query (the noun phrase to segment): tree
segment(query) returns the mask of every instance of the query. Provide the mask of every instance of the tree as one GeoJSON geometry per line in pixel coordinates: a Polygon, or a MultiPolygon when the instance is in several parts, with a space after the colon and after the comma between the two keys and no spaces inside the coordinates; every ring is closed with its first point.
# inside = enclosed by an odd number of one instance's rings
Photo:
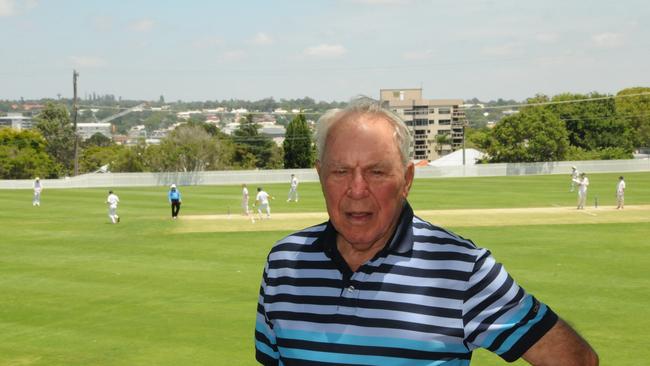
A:
{"type": "Polygon", "coordinates": [[[608,148],[619,148],[631,154],[632,148],[631,131],[626,121],[617,116],[614,100],[602,94],[594,93],[586,95],[565,93],[552,97],[551,102],[570,102],[554,104],[545,107],[554,113],[564,122],[569,135],[570,144],[588,151],[595,150],[602,150],[608,148]],[[580,102],[572,102],[570,101],[583,100],[580,102]],[[587,99],[594,99],[593,101],[587,99]]]}
{"type": "Polygon", "coordinates": [[[110,163],[110,169],[114,172],[139,172],[150,171],[147,159],[147,152],[148,148],[144,140],[141,138],[135,146],[129,146],[121,149],[117,149],[117,153],[114,158],[110,163]]]}
{"type": "Polygon", "coordinates": [[[233,132],[235,143],[234,162],[245,168],[280,168],[282,160],[276,159],[279,153],[278,148],[269,137],[259,134],[258,130],[259,125],[253,121],[253,114],[248,114],[245,118],[241,120],[238,128],[233,132]]]}
{"type": "Polygon", "coordinates": [[[40,133],[34,130],[26,130],[20,131],[10,128],[0,128],[0,179],[29,179],[38,176],[40,177],[53,178],[58,176],[60,168],[51,158],[46,151],[46,145],[47,143],[40,133]]]}
{"type": "Polygon", "coordinates": [[[527,162],[560,161],[565,158],[569,145],[568,134],[563,122],[554,114],[548,110],[540,107],[523,108],[520,113],[505,118],[490,131],[487,138],[477,141],[489,156],[489,162],[527,162]]]}
{"type": "Polygon", "coordinates": [[[64,105],[48,102],[43,110],[35,118],[37,123],[36,127],[47,141],[47,151],[57,163],[61,165],[63,169],[63,174],[70,174],[74,163],[74,143],[76,136],[74,132],[74,128],[70,120],[69,114],[64,105]]]}
{"type": "Polygon", "coordinates": [[[644,87],[637,87],[624,89],[618,92],[615,104],[616,112],[619,117],[627,122],[632,131],[632,142],[634,147],[650,147],[650,88],[644,87]],[[646,95],[635,95],[644,93],[646,95]]]}
{"type": "Polygon", "coordinates": [[[283,143],[284,155],[284,167],[289,169],[292,168],[309,168],[313,167],[315,159],[315,153],[312,141],[312,134],[303,114],[297,114],[286,128],[285,139],[283,143]]]}
{"type": "Polygon", "coordinates": [[[101,133],[97,132],[83,142],[82,145],[84,148],[89,147],[107,147],[113,145],[113,141],[108,137],[107,137],[101,133]]]}
{"type": "Polygon", "coordinates": [[[218,140],[209,135],[202,127],[194,125],[182,125],[172,131],[168,137],[162,140],[159,148],[153,150],[159,154],[160,159],[156,159],[154,169],[160,171],[179,171],[184,172],[222,169],[228,167],[230,162],[230,152],[226,144],[223,144],[218,140]]]}
{"type": "Polygon", "coordinates": [[[116,172],[121,171],[114,166],[119,157],[127,147],[120,145],[101,146],[93,145],[94,146],[89,146],[84,149],[80,157],[79,165],[81,173],[85,173],[94,172],[104,165],[108,164],[111,170],[116,172]]]}

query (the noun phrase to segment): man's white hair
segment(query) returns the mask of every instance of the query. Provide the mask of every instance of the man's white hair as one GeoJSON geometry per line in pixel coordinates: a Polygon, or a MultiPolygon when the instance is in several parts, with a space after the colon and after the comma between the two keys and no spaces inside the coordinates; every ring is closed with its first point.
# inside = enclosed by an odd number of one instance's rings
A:
{"type": "Polygon", "coordinates": [[[316,131],[316,142],[317,146],[318,160],[322,162],[325,154],[326,145],[329,132],[333,126],[353,115],[373,115],[382,117],[394,127],[394,137],[404,166],[407,166],[410,160],[409,153],[411,138],[408,128],[404,122],[399,116],[387,109],[382,107],[379,102],[371,98],[363,96],[359,96],[352,99],[350,103],[343,109],[331,109],[319,118],[316,131]]]}

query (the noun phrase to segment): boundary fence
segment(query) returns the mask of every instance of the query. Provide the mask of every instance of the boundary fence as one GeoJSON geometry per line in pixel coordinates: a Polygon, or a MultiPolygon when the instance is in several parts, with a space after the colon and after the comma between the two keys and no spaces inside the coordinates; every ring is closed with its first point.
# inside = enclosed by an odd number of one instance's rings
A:
{"type": "MultiPolygon", "coordinates": [[[[179,185],[238,185],[243,183],[252,184],[284,183],[289,181],[291,174],[295,174],[301,182],[314,182],[319,180],[315,169],[284,169],[280,170],[242,170],[220,171],[180,172],[152,173],[92,173],[64,179],[42,179],[45,188],[84,188],[107,187],[146,186],[166,186],[173,183],[179,185]]],[[[572,166],[576,166],[580,172],[595,173],[618,173],[650,171],[650,159],[634,159],[630,160],[576,161],[529,163],[478,164],[474,165],[438,167],[429,166],[416,168],[416,178],[435,178],[532,175],[564,174],[570,175],[572,166]]],[[[33,180],[0,180],[0,189],[32,189],[33,180]]]]}

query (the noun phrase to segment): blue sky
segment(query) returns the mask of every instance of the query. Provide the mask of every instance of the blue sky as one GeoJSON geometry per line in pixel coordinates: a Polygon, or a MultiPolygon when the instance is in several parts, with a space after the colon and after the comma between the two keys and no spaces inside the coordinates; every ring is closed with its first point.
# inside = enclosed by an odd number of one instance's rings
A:
{"type": "Polygon", "coordinates": [[[623,88],[650,85],[650,4],[643,0],[595,1],[384,0],[148,1],[0,0],[0,99],[72,96],[72,69],[80,71],[79,95],[93,92],[137,99],[194,100],[284,98],[312,97],[316,99],[344,101],[359,94],[377,97],[380,88],[422,87],[426,98],[523,99],[539,93],[552,95],[563,92],[585,93],[589,92],[614,93],[623,88]]]}

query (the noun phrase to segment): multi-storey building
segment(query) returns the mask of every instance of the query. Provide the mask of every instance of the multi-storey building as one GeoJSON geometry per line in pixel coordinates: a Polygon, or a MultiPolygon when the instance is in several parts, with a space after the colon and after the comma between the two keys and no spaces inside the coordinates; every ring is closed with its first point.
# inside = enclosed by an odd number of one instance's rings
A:
{"type": "Polygon", "coordinates": [[[466,121],[464,111],[459,107],[465,102],[461,99],[422,99],[422,89],[380,89],[380,100],[383,106],[389,109],[401,117],[407,124],[412,135],[413,144],[410,152],[413,159],[418,160],[433,160],[450,153],[462,147],[464,138],[464,128],[466,121]]]}
{"type": "Polygon", "coordinates": [[[32,118],[24,116],[20,113],[10,113],[6,116],[0,116],[0,126],[4,126],[9,127],[20,130],[29,129],[35,126],[35,124],[32,118]]]}

